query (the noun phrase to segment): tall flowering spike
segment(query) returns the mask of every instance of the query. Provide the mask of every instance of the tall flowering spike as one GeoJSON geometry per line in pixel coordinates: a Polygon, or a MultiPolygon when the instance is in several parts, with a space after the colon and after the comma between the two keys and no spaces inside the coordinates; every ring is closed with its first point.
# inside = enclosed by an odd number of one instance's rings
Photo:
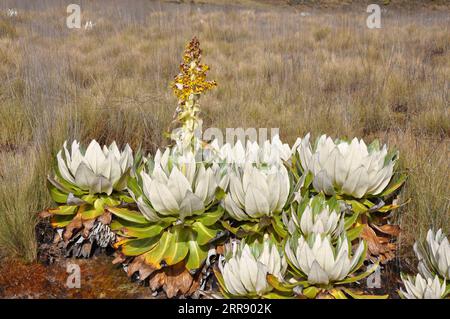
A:
{"type": "Polygon", "coordinates": [[[182,147],[183,150],[196,150],[200,141],[196,140],[194,133],[200,127],[202,122],[198,114],[200,110],[198,101],[201,94],[217,86],[217,82],[206,80],[206,74],[209,69],[207,65],[201,63],[201,52],[199,40],[195,37],[187,44],[183,57],[183,61],[180,66],[180,72],[171,84],[171,87],[178,100],[178,105],[174,117],[174,121],[181,124],[181,129],[172,135],[172,139],[176,142],[178,147],[182,147]]]}

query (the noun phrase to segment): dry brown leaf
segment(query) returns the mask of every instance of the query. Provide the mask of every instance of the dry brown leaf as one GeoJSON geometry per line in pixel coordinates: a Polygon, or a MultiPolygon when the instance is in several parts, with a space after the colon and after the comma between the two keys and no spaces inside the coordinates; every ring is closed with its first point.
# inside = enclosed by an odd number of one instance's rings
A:
{"type": "Polygon", "coordinates": [[[96,220],[95,219],[92,219],[88,220],[83,220],[83,232],[82,234],[84,238],[88,238],[90,232],[94,225],[96,220]]]}
{"type": "Polygon", "coordinates": [[[158,270],[153,270],[149,281],[150,288],[154,291],[162,288],[165,292],[168,298],[172,298],[178,296],[189,296],[199,289],[200,281],[200,274],[195,276],[192,276],[186,268],[184,261],[177,264],[158,270]]]}
{"type": "Polygon", "coordinates": [[[165,278],[166,278],[165,274],[163,270],[160,270],[156,271],[150,276],[149,285],[152,291],[155,291],[162,287],[165,283],[165,278]]]}
{"type": "Polygon", "coordinates": [[[47,210],[45,210],[39,213],[38,212],[38,216],[41,218],[45,218],[50,217],[53,215],[47,210]]]}
{"type": "Polygon", "coordinates": [[[115,257],[113,261],[112,262],[113,264],[117,264],[122,263],[126,261],[126,256],[121,253],[116,251],[114,254],[115,257]]]}
{"type": "Polygon", "coordinates": [[[187,270],[186,270],[184,261],[165,269],[166,277],[164,288],[168,298],[172,298],[178,295],[179,292],[182,295],[186,295],[189,291],[193,283],[193,278],[187,270]]]}
{"type": "Polygon", "coordinates": [[[156,269],[145,263],[143,263],[140,268],[139,271],[139,278],[142,280],[144,280],[150,276],[156,269]]]}
{"type": "Polygon", "coordinates": [[[369,257],[373,258],[378,259],[383,263],[385,263],[395,257],[396,248],[395,244],[390,242],[392,237],[390,235],[378,236],[372,227],[367,224],[365,224],[361,236],[367,243],[369,257]]]}
{"type": "Polygon", "coordinates": [[[81,256],[85,256],[86,257],[90,255],[92,247],[92,243],[88,242],[86,243],[84,243],[81,250],[81,256]]]}
{"type": "Polygon", "coordinates": [[[83,226],[81,213],[77,213],[77,214],[73,219],[69,225],[67,225],[64,233],[63,237],[66,242],[73,236],[74,231],[78,230],[79,229],[83,226]]]}
{"type": "Polygon", "coordinates": [[[224,245],[219,245],[217,246],[216,247],[216,253],[220,255],[223,255],[224,253],[224,245]]]}
{"type": "Polygon", "coordinates": [[[54,237],[53,239],[53,243],[56,244],[62,240],[62,239],[61,235],[57,232],[56,232],[54,237]]]}
{"type": "Polygon", "coordinates": [[[394,237],[398,237],[400,232],[400,227],[397,225],[388,224],[382,225],[380,226],[375,224],[371,224],[371,227],[374,228],[380,232],[385,234],[390,235],[394,237]]]}
{"type": "Polygon", "coordinates": [[[98,221],[99,221],[105,225],[109,225],[111,222],[112,218],[112,214],[108,211],[105,210],[105,213],[98,217],[98,221]]]}

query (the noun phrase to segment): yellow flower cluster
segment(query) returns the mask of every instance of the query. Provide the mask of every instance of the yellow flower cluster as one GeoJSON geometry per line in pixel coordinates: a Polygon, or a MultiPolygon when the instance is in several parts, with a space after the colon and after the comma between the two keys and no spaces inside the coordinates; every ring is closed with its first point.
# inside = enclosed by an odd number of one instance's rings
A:
{"type": "Polygon", "coordinates": [[[206,81],[206,74],[209,69],[207,65],[201,63],[201,51],[198,40],[195,36],[187,45],[183,57],[183,62],[180,66],[180,72],[171,84],[173,90],[178,99],[180,105],[185,104],[190,99],[195,98],[195,96],[200,94],[217,86],[216,81],[206,81]]]}

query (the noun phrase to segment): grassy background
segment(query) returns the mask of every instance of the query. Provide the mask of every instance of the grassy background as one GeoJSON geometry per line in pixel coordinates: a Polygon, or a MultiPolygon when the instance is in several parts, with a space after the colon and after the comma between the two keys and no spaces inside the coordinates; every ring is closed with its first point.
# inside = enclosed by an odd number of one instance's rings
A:
{"type": "Polygon", "coordinates": [[[210,78],[217,80],[219,87],[201,100],[205,127],[279,127],[282,138],[289,143],[310,131],[315,136],[324,133],[337,137],[363,137],[368,143],[376,138],[400,150],[401,170],[408,170],[410,177],[402,194],[403,199],[412,198],[410,203],[397,214],[403,230],[399,243],[404,254],[411,255],[410,245],[432,225],[450,231],[449,164],[450,129],[449,106],[450,42],[448,7],[435,0],[431,5],[410,10],[402,7],[383,7],[381,30],[369,30],[365,24],[367,14],[364,6],[339,7],[338,1],[306,1],[307,5],[290,6],[284,1],[240,1],[240,5],[226,5],[217,0],[206,4],[184,4],[144,1],[136,1],[126,4],[122,1],[82,2],[82,21],[92,20],[95,24],[92,30],[69,30],[65,25],[67,1],[14,1],[0,4],[0,244],[2,255],[17,255],[29,261],[35,258],[36,250],[33,230],[36,212],[51,205],[45,186],[45,175],[52,170],[54,156],[64,140],[76,138],[85,142],[95,137],[101,144],[117,140],[120,145],[128,142],[134,147],[141,146],[150,151],[165,143],[162,133],[168,126],[177,103],[168,85],[177,71],[184,45],[194,34],[199,37],[204,53],[204,61],[211,66],[210,78]],[[18,17],[6,17],[6,8],[18,8],[18,17]],[[301,16],[302,11],[310,12],[310,16],[301,16]]]}

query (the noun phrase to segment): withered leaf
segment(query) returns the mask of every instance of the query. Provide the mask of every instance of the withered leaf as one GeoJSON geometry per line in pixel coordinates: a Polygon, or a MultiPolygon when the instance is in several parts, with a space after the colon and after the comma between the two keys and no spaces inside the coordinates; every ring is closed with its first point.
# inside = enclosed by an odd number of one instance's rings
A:
{"type": "Polygon", "coordinates": [[[45,218],[50,217],[53,215],[47,210],[45,210],[39,213],[38,212],[38,216],[41,218],[45,218]]]}
{"type": "Polygon", "coordinates": [[[105,225],[109,225],[110,224],[112,219],[112,215],[109,211],[105,211],[105,213],[98,217],[98,221],[99,221],[105,225]]]}
{"type": "Polygon", "coordinates": [[[172,298],[178,296],[189,296],[199,289],[200,281],[200,274],[193,277],[185,267],[185,262],[183,261],[175,265],[166,267],[159,270],[153,270],[151,275],[149,281],[150,288],[154,291],[162,288],[165,292],[168,298],[172,298]]]}
{"type": "Polygon", "coordinates": [[[70,224],[67,225],[63,236],[64,240],[67,241],[73,236],[74,231],[78,230],[79,229],[83,226],[81,213],[77,213],[77,214],[73,219],[70,224]]]}
{"type": "Polygon", "coordinates": [[[153,267],[145,263],[143,263],[139,269],[139,276],[141,280],[144,280],[150,276],[156,269],[153,267]]]}
{"type": "Polygon", "coordinates": [[[161,288],[165,283],[165,281],[166,277],[164,272],[161,268],[160,270],[154,272],[151,276],[149,281],[149,285],[152,291],[155,291],[161,288]]]}
{"type": "Polygon", "coordinates": [[[382,233],[396,237],[399,235],[400,231],[400,227],[397,225],[388,224],[382,225],[380,226],[375,224],[371,224],[371,228],[372,227],[382,233]]]}
{"type": "Polygon", "coordinates": [[[182,295],[186,295],[189,291],[191,287],[193,282],[193,278],[187,270],[184,263],[182,262],[172,266],[165,269],[166,277],[165,284],[163,288],[166,293],[168,298],[172,298],[178,295],[179,292],[182,295]]]}
{"type": "Polygon", "coordinates": [[[144,263],[145,257],[145,255],[142,255],[135,257],[132,262],[128,265],[127,274],[130,278],[136,271],[137,273],[144,263]]]}
{"type": "Polygon", "coordinates": [[[373,228],[366,224],[363,229],[361,236],[367,242],[368,250],[369,257],[373,257],[370,259],[379,259],[383,264],[395,257],[396,248],[395,244],[390,242],[389,235],[382,236],[378,236],[375,232],[373,228]]]}
{"type": "Polygon", "coordinates": [[[117,251],[116,251],[114,255],[115,257],[113,261],[112,262],[113,264],[117,264],[125,262],[127,258],[126,257],[126,256],[121,253],[117,251]]]}
{"type": "Polygon", "coordinates": [[[83,220],[83,232],[82,234],[84,238],[88,238],[89,234],[95,223],[95,219],[91,219],[89,220],[83,220]]]}

